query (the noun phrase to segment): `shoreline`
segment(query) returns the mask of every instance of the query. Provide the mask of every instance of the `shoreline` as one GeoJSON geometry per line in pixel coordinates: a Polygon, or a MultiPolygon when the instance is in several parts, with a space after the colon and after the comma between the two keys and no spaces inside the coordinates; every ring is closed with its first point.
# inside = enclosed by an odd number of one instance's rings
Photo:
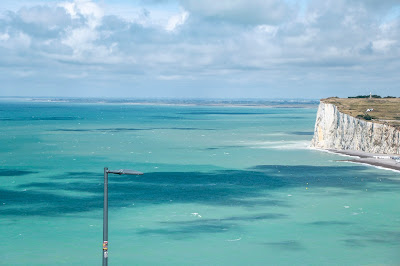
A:
{"type": "Polygon", "coordinates": [[[364,164],[376,167],[382,169],[390,170],[398,172],[400,172],[400,163],[396,162],[395,160],[386,158],[380,159],[375,158],[374,156],[400,156],[400,155],[390,154],[378,154],[352,150],[340,150],[328,149],[326,151],[345,156],[349,156],[353,158],[354,159],[342,160],[338,160],[336,161],[364,164]]]}

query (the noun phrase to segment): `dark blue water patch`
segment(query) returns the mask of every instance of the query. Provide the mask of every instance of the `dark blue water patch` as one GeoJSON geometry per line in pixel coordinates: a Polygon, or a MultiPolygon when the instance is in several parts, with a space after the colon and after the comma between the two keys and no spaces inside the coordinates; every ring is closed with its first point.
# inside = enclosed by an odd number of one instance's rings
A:
{"type": "Polygon", "coordinates": [[[261,198],[255,199],[250,199],[252,198],[248,199],[237,199],[236,204],[239,206],[248,207],[248,208],[252,207],[261,206],[270,206],[274,207],[278,206],[283,207],[291,207],[291,204],[287,201],[283,200],[271,199],[259,199],[261,198]]]}
{"type": "Polygon", "coordinates": [[[222,148],[242,148],[247,146],[239,145],[225,145],[223,146],[219,146],[222,148]]]}
{"type": "Polygon", "coordinates": [[[261,213],[263,214],[245,215],[241,216],[237,216],[225,217],[217,219],[203,219],[205,218],[188,221],[175,221],[161,222],[161,224],[196,224],[201,223],[222,222],[242,221],[246,222],[264,220],[283,219],[288,217],[287,215],[278,213],[261,213]]]}
{"type": "Polygon", "coordinates": [[[224,217],[217,219],[206,219],[202,218],[194,217],[194,220],[179,221],[161,222],[159,223],[164,229],[144,229],[138,231],[139,234],[154,235],[160,235],[177,236],[182,237],[182,235],[191,235],[195,236],[201,233],[223,233],[228,232],[230,228],[234,226],[235,230],[240,226],[241,222],[248,222],[264,220],[278,219],[282,219],[287,218],[287,215],[276,213],[262,213],[264,214],[246,215],[240,216],[224,217]]]}
{"type": "Polygon", "coordinates": [[[172,127],[170,128],[161,128],[159,129],[164,129],[179,130],[187,130],[191,131],[192,130],[197,131],[201,130],[206,131],[213,131],[217,129],[209,128],[203,128],[187,127],[172,127]]]}
{"type": "Polygon", "coordinates": [[[96,196],[88,197],[74,197],[38,191],[17,191],[4,189],[0,189],[0,201],[3,204],[0,210],[0,215],[23,216],[57,216],[74,213],[80,213],[90,211],[99,208],[99,202],[103,201],[100,194],[96,196]]]}
{"type": "Polygon", "coordinates": [[[314,221],[316,222],[307,223],[307,225],[322,226],[336,226],[341,225],[346,226],[355,224],[350,222],[336,221],[314,221]]]}
{"type": "Polygon", "coordinates": [[[18,187],[25,189],[30,189],[34,188],[43,190],[43,189],[48,191],[52,190],[61,191],[61,190],[68,191],[74,191],[99,193],[102,191],[99,189],[95,190],[96,186],[97,188],[103,186],[103,183],[97,182],[99,183],[92,183],[85,180],[81,180],[83,181],[68,182],[62,183],[48,182],[32,182],[27,185],[21,185],[18,187]]]}
{"type": "Polygon", "coordinates": [[[273,242],[265,242],[261,244],[266,245],[270,247],[280,249],[278,250],[293,251],[302,251],[306,249],[304,245],[300,242],[296,240],[285,240],[287,241],[273,242]]]}
{"type": "Polygon", "coordinates": [[[22,176],[32,174],[34,174],[38,172],[34,171],[18,170],[14,169],[0,169],[0,176],[22,176]]]}
{"type": "Polygon", "coordinates": [[[302,165],[294,166],[272,165],[259,165],[251,168],[251,169],[265,173],[267,175],[271,175],[276,177],[280,177],[286,182],[292,185],[296,183],[303,186],[307,185],[309,187],[313,186],[318,187],[339,187],[351,190],[361,190],[367,188],[369,185],[374,184],[372,189],[375,191],[396,191],[400,190],[400,181],[392,179],[391,177],[382,173],[380,176],[374,176],[369,174],[368,172],[364,173],[364,171],[370,169],[365,166],[316,166],[302,165]]]}
{"type": "Polygon", "coordinates": [[[96,178],[98,177],[98,173],[92,172],[68,172],[65,174],[68,178],[71,177],[83,177],[87,178],[89,176],[96,178]]]}
{"type": "Polygon", "coordinates": [[[365,247],[367,246],[367,243],[364,243],[366,242],[358,239],[349,238],[351,239],[346,239],[342,240],[346,246],[358,248],[365,247]]]}
{"type": "MultiPolygon", "coordinates": [[[[99,179],[102,175],[102,173],[97,172],[77,171],[75,172],[66,172],[63,174],[59,175],[55,175],[51,177],[51,180],[65,180],[65,182],[68,182],[74,179],[87,180],[85,181],[92,182],[98,182],[102,181],[99,179]]],[[[48,180],[48,178],[45,178],[45,180],[48,180]]]]}
{"type": "Polygon", "coordinates": [[[272,112],[271,113],[265,112],[236,112],[218,111],[196,111],[192,112],[183,112],[178,114],[185,115],[260,115],[277,114],[272,112]]]}
{"type": "Polygon", "coordinates": [[[63,121],[76,120],[83,119],[80,117],[58,117],[54,116],[50,117],[41,117],[33,116],[31,117],[23,117],[5,118],[0,118],[0,121],[63,121]]]}
{"type": "Polygon", "coordinates": [[[310,136],[314,135],[314,132],[297,131],[292,131],[294,132],[289,132],[289,134],[303,136],[310,136]]]}
{"type": "Polygon", "coordinates": [[[207,131],[211,131],[216,129],[207,128],[203,128],[185,127],[159,127],[155,128],[108,128],[88,129],[67,129],[69,128],[63,129],[55,129],[50,131],[71,132],[110,132],[115,133],[120,132],[139,131],[143,131],[164,130],[170,130],[195,131],[202,130],[207,131]]]}
{"type": "Polygon", "coordinates": [[[213,150],[224,149],[235,148],[233,149],[239,148],[243,148],[247,146],[233,145],[225,145],[227,146],[211,147],[210,147],[202,149],[203,150],[213,150]]]}
{"type": "Polygon", "coordinates": [[[160,115],[153,115],[148,117],[149,118],[152,120],[181,120],[187,120],[187,118],[182,116],[176,116],[160,115]]]}
{"type": "Polygon", "coordinates": [[[192,238],[197,236],[202,233],[211,234],[220,233],[224,233],[228,232],[229,228],[235,227],[236,230],[237,228],[236,224],[222,223],[202,223],[204,224],[199,224],[187,226],[179,227],[155,229],[140,229],[135,233],[142,235],[162,235],[174,238],[175,239],[181,239],[192,238]]]}
{"type": "Polygon", "coordinates": [[[375,245],[385,245],[400,246],[400,232],[398,231],[377,230],[375,231],[368,231],[356,232],[352,232],[348,234],[349,238],[342,240],[346,245],[354,247],[361,247],[375,245]]]}
{"type": "Polygon", "coordinates": [[[69,132],[92,132],[95,130],[87,129],[53,129],[55,130],[50,130],[53,131],[69,132]]]}
{"type": "MultiPolygon", "coordinates": [[[[271,206],[290,207],[290,200],[278,200],[268,196],[270,192],[284,189],[301,187],[324,188],[328,190],[323,196],[332,196],[327,188],[339,188],[345,191],[364,191],[368,188],[368,192],[381,191],[400,192],[400,182],[392,179],[392,175],[385,175],[375,176],[364,170],[369,168],[362,166],[308,166],[260,165],[247,170],[229,170],[206,172],[154,172],[146,173],[142,176],[132,176],[116,177],[110,174],[109,188],[110,208],[116,208],[130,206],[144,206],[155,204],[192,203],[209,205],[255,207],[260,206],[271,206]]],[[[38,215],[62,215],[98,209],[102,209],[103,177],[103,172],[80,172],[76,171],[49,177],[42,177],[43,181],[20,185],[14,190],[3,189],[0,194],[0,202],[6,203],[7,207],[0,209],[0,215],[38,215]],[[45,203],[34,211],[31,210],[36,202],[45,203]],[[82,192],[83,197],[76,198],[76,192],[82,192]],[[68,192],[73,192],[70,196],[68,192]]]]}
{"type": "Polygon", "coordinates": [[[285,119],[292,120],[308,119],[307,117],[297,116],[275,116],[272,118],[276,119],[287,120],[285,119]]]}
{"type": "Polygon", "coordinates": [[[131,131],[138,131],[153,130],[151,129],[133,128],[101,128],[97,129],[55,129],[50,131],[72,132],[114,132],[131,131]]]}

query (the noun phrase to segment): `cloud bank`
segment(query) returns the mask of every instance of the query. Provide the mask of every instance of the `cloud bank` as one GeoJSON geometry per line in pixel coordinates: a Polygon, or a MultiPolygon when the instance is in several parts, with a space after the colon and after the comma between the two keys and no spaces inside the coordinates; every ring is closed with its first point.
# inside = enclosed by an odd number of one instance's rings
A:
{"type": "Polygon", "coordinates": [[[399,96],[400,42],[400,5],[398,1],[365,1],[357,0],[313,1],[244,0],[198,1],[192,0],[172,1],[117,1],[109,3],[86,0],[69,1],[33,1],[28,4],[6,6],[0,17],[0,95],[63,96],[171,97],[237,97],[288,98],[292,97],[315,98],[330,96],[343,96],[373,92],[379,94],[399,96]]]}

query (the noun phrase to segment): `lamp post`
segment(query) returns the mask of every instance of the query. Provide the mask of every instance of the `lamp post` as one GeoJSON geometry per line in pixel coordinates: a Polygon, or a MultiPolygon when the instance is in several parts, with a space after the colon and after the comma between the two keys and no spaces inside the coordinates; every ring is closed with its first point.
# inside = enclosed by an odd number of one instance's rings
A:
{"type": "Polygon", "coordinates": [[[103,216],[103,262],[102,266],[107,266],[108,264],[108,174],[110,173],[120,175],[143,175],[143,173],[131,170],[125,169],[115,170],[109,170],[106,166],[104,169],[104,195],[103,216]]]}

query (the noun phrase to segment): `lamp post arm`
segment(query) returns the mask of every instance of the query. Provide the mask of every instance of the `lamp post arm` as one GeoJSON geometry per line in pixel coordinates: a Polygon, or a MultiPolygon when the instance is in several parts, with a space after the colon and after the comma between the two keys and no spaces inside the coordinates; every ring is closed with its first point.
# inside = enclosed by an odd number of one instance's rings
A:
{"type": "Polygon", "coordinates": [[[107,168],[107,173],[109,173],[121,175],[143,175],[143,173],[141,172],[136,171],[127,169],[112,170],[108,170],[107,168]]]}

